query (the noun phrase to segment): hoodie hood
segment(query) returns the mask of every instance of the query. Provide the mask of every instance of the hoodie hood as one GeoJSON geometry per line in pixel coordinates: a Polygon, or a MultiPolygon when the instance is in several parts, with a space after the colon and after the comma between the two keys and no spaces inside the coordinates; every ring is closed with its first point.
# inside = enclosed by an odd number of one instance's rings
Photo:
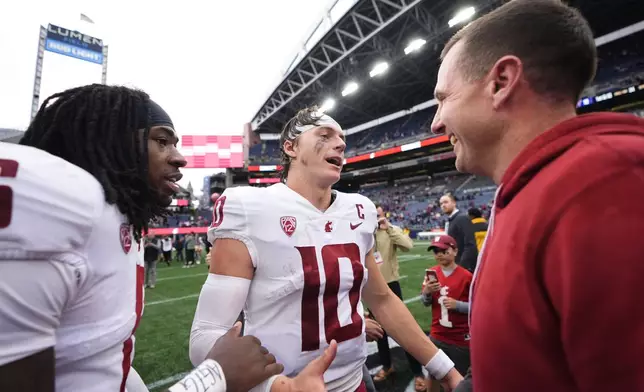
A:
{"type": "Polygon", "coordinates": [[[611,113],[592,113],[574,117],[559,124],[540,135],[524,148],[512,162],[505,173],[501,181],[502,187],[496,201],[496,206],[502,208],[506,206],[540,170],[552,162],[581,141],[605,135],[631,135],[639,137],[644,149],[644,119],[629,114],[611,113]]]}

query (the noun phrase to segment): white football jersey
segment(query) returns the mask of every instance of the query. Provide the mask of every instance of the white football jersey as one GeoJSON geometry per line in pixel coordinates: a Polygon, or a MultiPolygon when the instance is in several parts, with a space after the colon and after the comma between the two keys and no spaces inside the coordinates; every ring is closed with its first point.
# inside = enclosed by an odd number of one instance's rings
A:
{"type": "Polygon", "coordinates": [[[0,142],[0,277],[0,366],[54,347],[56,364],[56,392],[123,391],[133,356],[134,333],[143,309],[143,265],[139,247],[133,240],[131,228],[116,207],[105,203],[102,186],[92,175],[66,161],[35,148],[0,142]]]}
{"type": "Polygon", "coordinates": [[[362,368],[366,355],[366,346],[361,291],[368,278],[364,258],[374,245],[374,234],[377,224],[377,216],[374,204],[362,195],[337,192],[335,200],[325,212],[321,212],[302,196],[281,183],[266,188],[240,187],[227,189],[215,203],[212,226],[209,231],[209,241],[224,238],[236,239],[246,244],[255,270],[244,310],[246,318],[245,334],[256,335],[285,368],[285,375],[294,375],[301,371],[309,362],[318,357],[334,338],[339,343],[337,356],[324,376],[327,390],[334,392],[354,392],[362,381],[362,368]]]}

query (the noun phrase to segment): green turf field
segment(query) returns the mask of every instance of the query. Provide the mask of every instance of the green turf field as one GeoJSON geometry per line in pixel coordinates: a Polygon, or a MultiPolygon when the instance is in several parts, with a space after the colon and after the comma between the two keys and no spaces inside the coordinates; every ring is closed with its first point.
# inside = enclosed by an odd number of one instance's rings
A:
{"type": "MultiPolygon", "coordinates": [[[[181,374],[192,368],[188,358],[189,333],[199,292],[207,274],[207,266],[203,263],[192,268],[184,269],[176,261],[169,267],[159,262],[156,289],[146,290],[145,297],[146,303],[143,318],[136,334],[136,349],[134,366],[153,392],[161,390],[181,374]]],[[[414,249],[409,252],[399,252],[401,283],[403,295],[412,313],[423,329],[428,331],[431,323],[431,314],[428,308],[424,307],[417,298],[419,294],[425,268],[434,264],[433,258],[426,250],[428,242],[416,242],[414,249]]]]}

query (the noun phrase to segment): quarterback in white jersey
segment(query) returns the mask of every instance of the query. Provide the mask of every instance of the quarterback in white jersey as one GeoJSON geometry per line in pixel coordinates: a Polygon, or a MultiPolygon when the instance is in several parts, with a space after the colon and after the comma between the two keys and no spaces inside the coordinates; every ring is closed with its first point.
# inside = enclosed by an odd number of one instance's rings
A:
{"type": "Polygon", "coordinates": [[[365,257],[374,245],[374,233],[377,223],[373,202],[361,195],[336,192],[334,203],[323,213],[300,195],[282,183],[266,188],[243,187],[226,190],[215,205],[215,220],[209,234],[210,239],[227,238],[242,241],[248,247],[255,272],[244,309],[246,316],[245,332],[258,337],[285,367],[285,374],[297,374],[334,339],[338,342],[337,356],[325,376],[328,391],[340,390],[347,385],[351,391],[356,390],[362,379],[362,368],[366,355],[363,314],[364,310],[359,296],[368,277],[364,263],[365,257]]]}
{"type": "Polygon", "coordinates": [[[335,392],[365,391],[361,372],[366,356],[362,299],[366,301],[381,324],[405,349],[426,365],[431,374],[442,380],[448,390],[456,386],[462,377],[453,369],[453,363],[426,337],[405,306],[389,289],[376,266],[373,253],[377,216],[374,204],[364,196],[331,191],[331,186],[339,180],[346,145],[341,127],[330,117],[311,108],[302,110],[285,127],[280,141],[285,160],[286,183],[260,189],[245,187],[227,189],[215,202],[209,240],[214,241],[209,275],[200,295],[191,334],[190,357],[194,364],[204,359],[203,347],[216,340],[234,321],[242,308],[246,318],[246,331],[257,336],[285,367],[284,374],[294,378],[273,377],[251,391],[305,391],[297,376],[307,364],[333,342],[337,342],[337,356],[324,376],[327,391],[335,392]]]}

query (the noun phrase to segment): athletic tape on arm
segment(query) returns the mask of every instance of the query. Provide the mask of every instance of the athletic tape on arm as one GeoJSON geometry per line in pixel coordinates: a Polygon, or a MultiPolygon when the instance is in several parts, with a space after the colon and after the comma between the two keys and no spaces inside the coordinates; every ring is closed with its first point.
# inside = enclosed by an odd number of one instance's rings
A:
{"type": "Polygon", "coordinates": [[[440,380],[444,378],[454,366],[453,362],[443,351],[439,349],[432,359],[425,365],[425,368],[434,379],[440,380]]]}
{"type": "Polygon", "coordinates": [[[215,342],[231,328],[237,319],[243,307],[247,297],[251,281],[247,279],[209,273],[207,278],[201,290],[190,335],[189,356],[192,363],[196,366],[206,359],[207,355],[212,348],[215,342]]]}
{"type": "Polygon", "coordinates": [[[226,383],[225,376],[221,367],[216,361],[209,359],[202,363],[179,382],[171,387],[167,392],[226,392],[226,383]]]}

